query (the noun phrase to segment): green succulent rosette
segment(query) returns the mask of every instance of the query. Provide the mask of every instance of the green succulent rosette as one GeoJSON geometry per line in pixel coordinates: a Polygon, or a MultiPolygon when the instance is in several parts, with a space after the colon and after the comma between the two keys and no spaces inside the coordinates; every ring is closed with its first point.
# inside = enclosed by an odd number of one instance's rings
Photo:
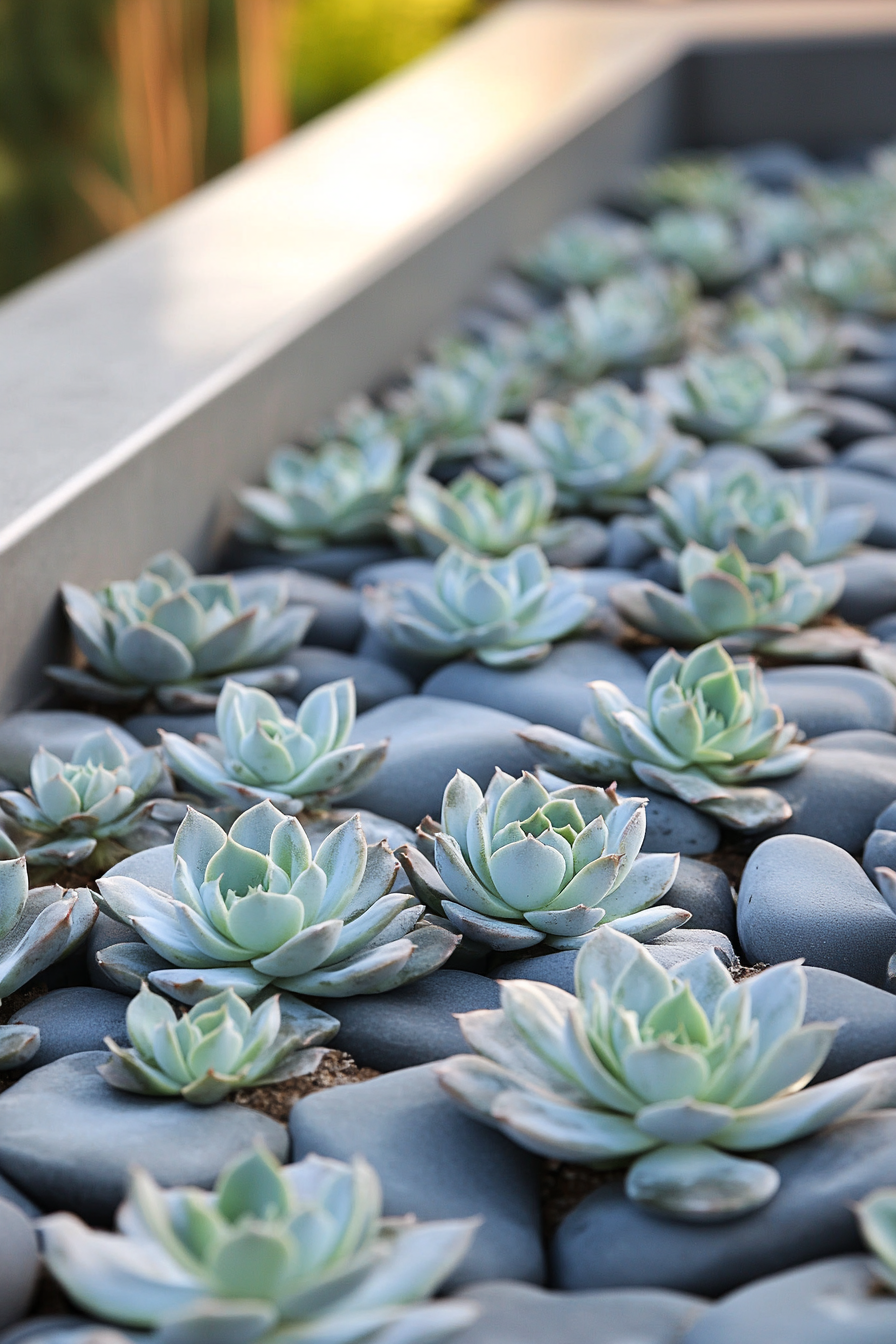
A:
{"type": "Polygon", "coordinates": [[[636,199],[646,207],[653,210],[665,207],[675,207],[691,210],[712,210],[735,216],[745,208],[754,193],[746,174],[734,158],[724,155],[682,155],[668,157],[644,170],[637,181],[635,191],[636,199]]]}
{"type": "Polygon", "coordinates": [[[811,300],[794,298],[776,304],[764,303],[751,295],[745,294],[737,297],[730,306],[725,327],[725,337],[733,347],[749,350],[762,347],[775,356],[789,375],[833,369],[842,364],[848,353],[845,334],[821,304],[811,300]]]}
{"type": "Polygon", "coordinates": [[[649,239],[650,249],[658,260],[686,265],[697,277],[702,287],[710,291],[724,289],[743,279],[767,259],[768,251],[764,237],[746,225],[717,210],[689,210],[677,208],[667,208],[658,212],[651,221],[649,239]]]}
{"type": "Polygon", "coordinates": [[[522,979],[501,982],[501,1008],[460,1014],[460,1027],[472,1052],[435,1065],[442,1086],[467,1113],[495,1127],[524,1148],[548,1158],[606,1168],[628,1166],[624,1188],[629,1198],[656,1214],[688,1221],[710,1222],[739,1217],[765,1205],[778,1191],[781,1176],[771,1164],[741,1156],[789,1143],[881,1103],[875,1064],[807,1088],[832,1047],[840,1022],[804,1023],[807,977],[798,962],[781,963],[736,984],[711,950],[667,973],[639,943],[610,927],[601,927],[584,943],[575,963],[575,995],[550,985],[522,979]]]}
{"type": "Polygon", "coordinates": [[[792,775],[806,763],[812,749],[797,743],[798,725],[785,722],[781,709],[769,702],[760,670],[752,660],[736,663],[718,641],[700,647],[684,659],[672,649],[653,666],[646,683],[646,708],[636,707],[618,687],[602,680],[591,683],[592,713],[583,720],[580,739],[545,725],[531,726],[519,734],[560,777],[587,782],[636,780],[674,796],[738,830],[759,830],[788,821],[793,811],[782,796],[756,782],[792,775]]]}
{"type": "Polygon", "coordinates": [[[570,216],[545,234],[534,247],[520,254],[515,265],[523,275],[552,290],[559,291],[575,286],[594,288],[615,275],[625,271],[645,257],[647,250],[647,236],[643,228],[631,221],[605,211],[589,211],[570,216]]]}
{"type": "Polygon", "coordinates": [[[852,236],[830,240],[788,258],[787,279],[839,311],[883,319],[896,318],[896,243],[892,238],[863,232],[852,236]]]}

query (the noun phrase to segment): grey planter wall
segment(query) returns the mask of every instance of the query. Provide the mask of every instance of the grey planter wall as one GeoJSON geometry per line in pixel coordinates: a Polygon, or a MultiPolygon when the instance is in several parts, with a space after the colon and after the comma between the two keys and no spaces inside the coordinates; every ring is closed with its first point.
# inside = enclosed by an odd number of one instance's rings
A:
{"type": "Polygon", "coordinates": [[[212,562],[227,528],[233,482],[258,478],[271,448],[330,410],[344,395],[392,373],[491,267],[562,213],[609,188],[633,164],[674,147],[792,136],[825,153],[855,139],[888,136],[896,127],[896,9],[889,1],[750,3],[610,6],[578,0],[516,0],[415,65],[149,222],[23,290],[0,305],[0,713],[39,700],[45,692],[40,670],[65,640],[56,594],[63,578],[88,585],[132,574],[151,552],[174,545],[199,564],[212,562]]]}

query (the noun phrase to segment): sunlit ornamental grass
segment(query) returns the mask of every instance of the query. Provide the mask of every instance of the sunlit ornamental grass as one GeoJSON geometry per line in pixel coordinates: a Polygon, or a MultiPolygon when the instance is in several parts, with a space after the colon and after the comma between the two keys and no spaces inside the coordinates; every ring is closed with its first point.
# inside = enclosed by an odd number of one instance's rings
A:
{"type": "Polygon", "coordinates": [[[393,497],[400,491],[402,448],[397,438],[384,430],[379,436],[367,438],[359,446],[349,442],[331,442],[313,450],[288,445],[274,452],[267,470],[267,487],[242,487],[237,494],[246,514],[237,528],[243,539],[271,546],[286,553],[305,553],[333,545],[356,544],[382,540],[387,536],[386,521],[393,497]]]}
{"type": "Polygon", "coordinates": [[[13,833],[33,873],[74,867],[87,876],[96,876],[130,853],[170,842],[169,831],[163,822],[182,818],[184,807],[163,796],[173,793],[172,783],[164,766],[159,748],[147,748],[129,757],[114,734],[108,729],[84,738],[70,762],[64,762],[42,746],[30,761],[30,787],[24,793],[11,790],[0,793],[0,807],[13,823],[13,833]]]}
{"type": "Polygon", "coordinates": [[[563,220],[546,233],[535,246],[519,256],[515,264],[520,273],[552,291],[559,292],[574,286],[593,288],[617,274],[624,272],[647,255],[647,233],[642,226],[606,211],[594,210],[573,215],[563,220]]]}
{"type": "Polygon", "coordinates": [[[65,690],[93,702],[123,704],[142,702],[152,693],[164,709],[212,708],[227,676],[277,693],[291,689],[299,678],[297,668],[279,663],[303,638],[314,617],[314,607],[289,604],[286,576],[196,576],[191,566],[175,552],[162,552],[149,561],[137,580],[111,582],[93,594],[73,584],[62,584],[63,599],[74,640],[90,667],[50,666],[45,673],[65,690]]]}
{"type": "MultiPolygon", "coordinates": [[[[3,948],[0,958],[0,995],[7,997],[78,948],[90,932],[98,913],[92,893],[86,888],[65,891],[56,885],[29,890],[26,859],[18,856],[0,831],[0,924],[0,938],[3,948]]],[[[17,1067],[31,1059],[40,1046],[40,1033],[36,1027],[12,1024],[0,1026],[0,1069],[17,1067]]]]}
{"type": "Polygon", "coordinates": [[[107,947],[98,957],[108,974],[126,989],[143,978],[168,995],[190,1004],[231,988],[249,1003],[273,987],[299,995],[329,997],[386,991],[430,973],[448,959],[458,936],[421,920],[424,908],[408,893],[390,894],[399,867],[385,841],[369,848],[357,814],[328,833],[315,854],[301,824],[265,801],[240,815],[227,834],[213,819],[190,809],[175,838],[173,896],[128,876],[99,878],[99,902],[106,912],[141,935],[145,945],[130,943],[107,947]]]}
{"type": "Polygon", "coordinates": [[[828,418],[814,407],[811,395],[789,392],[784,368],[770,351],[758,347],[752,351],[716,354],[695,351],[676,367],[649,369],[645,376],[647,388],[662,402],[672,420],[682,429],[695,434],[707,442],[733,442],[751,445],[775,456],[816,445],[829,423],[828,418]]]}
{"type": "Polygon", "coordinates": [[[605,681],[591,682],[592,712],[583,719],[580,739],[546,725],[533,725],[519,734],[561,778],[598,783],[635,780],[676,797],[736,829],[750,831],[782,823],[793,813],[783,796],[757,782],[792,775],[808,761],[812,749],[797,743],[798,725],[785,722],[781,708],[769,703],[761,672],[752,660],[735,663],[719,642],[701,646],[684,659],[672,649],[655,664],[647,678],[645,709],[635,706],[618,686],[605,681]]]}
{"type": "Polygon", "coordinates": [[[363,612],[366,622],[394,647],[433,661],[444,661],[471,653],[488,666],[508,668],[530,665],[547,657],[553,643],[577,630],[593,610],[593,600],[583,593],[579,577],[563,569],[551,569],[538,547],[531,545],[519,547],[505,559],[477,558],[456,547],[449,547],[435,563],[432,582],[382,584],[365,588],[363,612]]]}
{"type": "Polygon", "coordinates": [[[160,730],[165,756],[175,774],[198,793],[242,811],[267,798],[284,814],[295,814],[307,807],[320,807],[353,792],[376,773],[386,756],[387,740],[372,747],[348,743],[356,717],[355,687],[351,678],[319,686],[304,699],[294,718],[284,713],[275,699],[267,693],[228,680],[218,700],[215,718],[217,736],[200,734],[195,743],[173,732],[160,730]]]}
{"type": "Polygon", "coordinates": [[[667,643],[689,649],[721,637],[730,651],[742,652],[754,649],[809,659],[852,656],[869,637],[847,626],[806,628],[830,610],[842,593],[846,578],[840,565],[805,567],[786,553],[767,565],[751,565],[733,544],[719,553],[689,541],[678,557],[679,593],[648,580],[630,580],[612,587],[609,599],[628,624],[667,643]]]}
{"type": "Polygon", "coordinates": [[[427,817],[418,830],[420,849],[404,846],[396,852],[417,895],[465,937],[498,952],[518,950],[539,945],[575,950],[600,923],[610,922],[644,942],[689,921],[689,912],[658,903],[673,883],[680,863],[678,854],[639,854],[646,830],[645,798],[619,798],[614,791],[574,784],[551,792],[529,772],[516,779],[498,768],[484,796],[475,781],[459,770],[445,790],[440,824],[427,817]],[[420,851],[431,848],[435,865],[420,851]]]}
{"type": "Polygon", "coordinates": [[[639,943],[606,926],[587,939],[575,962],[575,996],[551,985],[521,979],[501,982],[501,1008],[460,1014],[460,1027],[473,1052],[435,1065],[442,1087],[470,1114],[496,1127],[527,1149],[550,1158],[608,1168],[627,1166],[626,1195],[652,1212],[689,1221],[709,1222],[741,1216],[769,1202],[781,1182],[776,1167],[740,1155],[776,1147],[814,1133],[832,1122],[874,1106],[879,1089],[873,1065],[807,1088],[831,1048],[840,1023],[805,1024],[806,976],[798,962],[786,962],[736,984],[711,950],[667,973],[639,943]]]}
{"type": "Polygon", "coordinates": [[[621,511],[646,512],[648,489],[665,482],[675,471],[694,465],[702,451],[698,439],[678,433],[661,407],[652,397],[635,394],[620,382],[604,380],[572,397],[568,404],[545,401],[535,403],[524,426],[502,421],[490,427],[490,446],[519,469],[549,471],[555,481],[559,506],[565,510],[584,509],[605,517],[621,511]]]}
{"type": "Polygon", "coordinates": [[[162,1188],[140,1167],[132,1171],[128,1199],[117,1211],[117,1234],[92,1229],[68,1212],[42,1218],[40,1230],[47,1267],[74,1303],[95,1320],[153,1332],[147,1338],[172,1344],[408,1344],[434,1344],[475,1320],[477,1306],[467,1300],[425,1301],[460,1263],[479,1225],[476,1219],[418,1223],[412,1218],[382,1218],[382,1191],[375,1170],[358,1156],[350,1165],[313,1155],[283,1167],[261,1146],[228,1162],[211,1192],[189,1187],[162,1188]]]}

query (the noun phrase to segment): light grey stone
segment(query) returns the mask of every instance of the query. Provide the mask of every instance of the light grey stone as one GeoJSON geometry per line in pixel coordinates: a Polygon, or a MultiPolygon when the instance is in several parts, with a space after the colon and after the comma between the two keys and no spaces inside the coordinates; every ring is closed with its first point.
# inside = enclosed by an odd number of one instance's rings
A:
{"type": "Polygon", "coordinates": [[[774,837],[761,843],[748,860],[740,885],[737,912],[738,935],[747,963],[776,963],[803,956],[808,964],[844,973],[881,988],[886,984],[887,962],[896,948],[896,917],[856,860],[837,846],[816,837],[791,835],[774,837]]]}
{"type": "Polygon", "coordinates": [[[881,866],[896,870],[896,831],[877,829],[872,831],[865,844],[862,861],[863,869],[876,886],[875,869],[881,866]]]}
{"type": "Polygon", "coordinates": [[[710,1304],[694,1296],[652,1289],[615,1290],[593,1293],[564,1293],[547,1291],[526,1283],[482,1283],[464,1289],[461,1298],[476,1302],[482,1314],[470,1327],[453,1337],[454,1344],[677,1344],[683,1332],[700,1318],[710,1304]]]}
{"type": "Polygon", "coordinates": [[[70,761],[78,747],[84,739],[106,729],[111,731],[128,754],[133,754],[141,749],[142,742],[116,722],[96,715],[66,710],[34,710],[11,715],[0,723],[0,773],[20,788],[30,784],[30,760],[41,745],[65,761],[70,761]]]}
{"type": "Polygon", "coordinates": [[[887,643],[896,643],[896,613],[891,613],[871,622],[867,627],[868,633],[887,643]]]}
{"type": "Polygon", "coordinates": [[[104,1050],[104,1038],[109,1035],[119,1044],[127,1046],[129,1042],[125,1021],[128,1000],[121,995],[96,988],[76,986],[53,991],[32,1002],[9,1019],[11,1023],[22,1023],[40,1028],[40,1048],[25,1068],[31,1071],[62,1057],[87,1051],[104,1050]]]}
{"type": "Polygon", "coordinates": [[[299,669],[301,678],[295,694],[302,700],[320,685],[350,676],[355,684],[358,711],[362,712],[390,699],[413,693],[414,687],[410,679],[400,671],[376,660],[329,648],[321,648],[304,645],[294,651],[286,660],[299,669]]]}
{"type": "Polygon", "coordinates": [[[806,966],[807,987],[806,1022],[843,1020],[832,1047],[814,1081],[819,1082],[841,1075],[875,1059],[887,1058],[896,1054],[896,996],[848,975],[815,966],[806,966]]]}
{"type": "Polygon", "coordinates": [[[808,744],[816,751],[858,751],[869,754],[896,758],[896,733],[871,728],[865,729],[842,730],[813,738],[808,744]]]}
{"type": "Polygon", "coordinates": [[[345,1161],[358,1152],[369,1160],[381,1177],[386,1215],[416,1214],[421,1220],[481,1216],[485,1219],[467,1256],[448,1282],[451,1287],[494,1278],[543,1282],[545,1270],[540,1231],[540,1161],[497,1132],[463,1114],[439,1086],[431,1064],[393,1072],[363,1083],[329,1089],[303,1098],[292,1107],[289,1124],[295,1162],[312,1152],[345,1161]]]}
{"type": "MultiPolygon", "coordinates": [[[[827,481],[830,499],[840,505],[868,504],[874,507],[876,514],[875,522],[865,540],[868,545],[889,548],[896,546],[896,481],[891,482],[879,476],[873,476],[866,472],[847,469],[838,465],[823,468],[819,474],[827,481]]],[[[888,414],[875,407],[869,407],[873,414],[888,414]]],[[[869,429],[868,435],[878,432],[869,429]]]]}
{"type": "Polygon", "coordinates": [[[892,733],[896,724],[896,688],[875,673],[863,669],[843,666],[803,666],[767,670],[763,676],[770,700],[781,707],[786,721],[796,722],[807,737],[812,738],[845,730],[872,729],[892,733]]]}
{"type": "Polygon", "coordinates": [[[512,670],[492,668],[472,660],[456,660],[433,672],[422,685],[421,694],[482,705],[518,715],[530,722],[545,724],[578,736],[582,720],[593,708],[588,682],[599,679],[615,682],[636,704],[643,704],[646,675],[636,659],[605,640],[578,639],[557,645],[542,662],[531,668],[512,670]]]}
{"type": "Polygon", "coordinates": [[[38,1277],[39,1261],[36,1234],[22,1210],[4,1198],[0,1198],[0,1327],[16,1322],[25,1315],[38,1277]]]}
{"type": "Polygon", "coordinates": [[[821,751],[815,753],[797,774],[769,782],[791,805],[793,816],[776,829],[776,834],[801,834],[826,839],[851,853],[860,853],[882,808],[896,796],[896,759],[878,754],[848,750],[821,751]]]}
{"type": "Polygon", "coordinates": [[[139,1341],[140,1335],[123,1333],[115,1327],[87,1321],[84,1317],[55,1316],[32,1317],[7,1330],[0,1333],[0,1344],[131,1344],[139,1341]]]}
{"type": "Polygon", "coordinates": [[[369,743],[388,736],[390,743],[387,758],[375,777],[353,796],[340,802],[341,809],[365,808],[413,827],[428,813],[439,816],[444,789],[458,768],[473,777],[484,789],[498,766],[515,776],[535,765],[533,753],[516,734],[528,724],[524,719],[489,708],[428,695],[400,697],[358,716],[351,740],[369,743]]]}
{"type": "Polygon", "coordinates": [[[896,480],[896,436],[885,435],[871,437],[857,441],[844,450],[839,459],[841,464],[849,469],[896,480]]]}
{"type": "Polygon", "coordinates": [[[97,1066],[109,1057],[106,1051],[91,1051],[61,1058],[29,1074],[0,1095],[0,1170],[44,1210],[70,1210],[93,1224],[109,1225],[125,1193],[129,1166],[138,1162],[164,1186],[190,1184],[209,1189],[226,1162],[259,1140],[281,1161],[286,1160],[289,1145],[284,1127],[258,1112],[229,1102],[203,1109],[178,1100],[149,1098],[112,1089],[97,1072],[97,1066]]]}
{"type": "Polygon", "coordinates": [[[782,1344],[891,1344],[896,1337],[896,1296],[884,1290],[874,1272],[870,1256],[850,1255],[830,1258],[758,1280],[728,1295],[702,1315],[686,1334],[680,1344],[756,1344],[757,1339],[782,1344]]]}
{"type": "Polygon", "coordinates": [[[864,626],[896,610],[896,554],[891,550],[878,550],[871,548],[864,549],[837,562],[842,566],[845,577],[844,590],[834,610],[848,622],[864,626]]]}
{"type": "Polygon", "coordinates": [[[461,970],[441,969],[417,982],[382,994],[329,1000],[327,1010],[340,1021],[340,1031],[330,1044],[349,1053],[358,1064],[385,1072],[426,1063],[469,1051],[454,1014],[499,1006],[499,991],[493,980],[486,976],[461,970]]]}
{"type": "Polygon", "coordinates": [[[721,1224],[693,1224],[653,1217],[625,1197],[621,1175],[595,1191],[567,1216],[555,1236],[551,1253],[553,1286],[569,1290],[649,1285],[716,1297],[764,1275],[828,1256],[858,1251],[861,1244],[852,1205],[876,1187],[896,1184],[896,1111],[884,1110],[834,1125],[812,1137],[759,1155],[779,1169],[781,1189],[770,1203],[750,1215],[721,1224]]]}

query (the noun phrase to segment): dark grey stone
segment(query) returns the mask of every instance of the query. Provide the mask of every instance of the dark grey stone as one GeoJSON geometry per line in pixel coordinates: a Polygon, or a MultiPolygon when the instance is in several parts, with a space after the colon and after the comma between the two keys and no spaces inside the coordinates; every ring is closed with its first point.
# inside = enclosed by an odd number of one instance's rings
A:
{"type": "Polygon", "coordinates": [[[13,1204],[17,1207],[29,1218],[39,1217],[42,1211],[32,1200],[20,1192],[15,1185],[0,1174],[0,1198],[13,1204]]]}
{"type": "Polygon", "coordinates": [[[880,811],[896,796],[896,760],[890,757],[848,750],[822,751],[814,754],[797,774],[768,782],[791,804],[793,812],[791,819],[776,829],[776,834],[801,834],[826,839],[851,853],[860,853],[880,811]]]}
{"type": "Polygon", "coordinates": [[[413,683],[405,674],[376,660],[328,648],[309,647],[302,645],[286,659],[300,670],[301,678],[295,694],[302,700],[319,686],[348,676],[354,679],[358,711],[362,712],[388,700],[413,693],[413,683]]]}
{"type": "Polygon", "coordinates": [[[360,640],[356,651],[359,656],[382,664],[398,671],[410,679],[415,687],[420,685],[440,664],[441,660],[422,656],[398,648],[388,643],[375,629],[366,628],[360,640]]]}
{"type": "Polygon", "coordinates": [[[403,583],[432,584],[435,562],[426,558],[404,556],[363,565],[354,572],[351,579],[352,587],[358,590],[370,585],[403,583]]]}
{"type": "Polygon", "coordinates": [[[878,829],[873,831],[866,842],[863,854],[862,865],[864,870],[872,881],[875,881],[875,869],[881,866],[896,870],[896,831],[878,829]]]}
{"type": "Polygon", "coordinates": [[[845,576],[844,590],[834,610],[847,621],[864,626],[896,610],[896,555],[891,551],[868,548],[839,561],[845,576]]]}
{"type": "Polygon", "coordinates": [[[896,479],[896,436],[886,435],[872,437],[857,441],[844,450],[839,459],[841,464],[850,469],[888,478],[896,479]]]}
{"type": "MultiPolygon", "coordinates": [[[[734,963],[734,952],[730,941],[725,935],[713,930],[691,929],[685,927],[660,936],[646,947],[660,964],[668,970],[673,970],[686,961],[708,950],[713,950],[727,968],[734,963]]],[[[574,970],[577,953],[573,951],[560,951],[531,956],[508,962],[488,973],[495,980],[525,979],[552,984],[574,994],[574,970]]]]}
{"type": "Polygon", "coordinates": [[[854,858],[832,843],[805,835],[776,836],[761,843],[748,860],[741,881],[737,909],[738,935],[747,963],[776,963],[803,956],[809,964],[841,972],[878,987],[886,985],[887,961],[896,948],[896,917],[854,858]]]}
{"type": "Polygon", "coordinates": [[[26,1067],[30,1071],[62,1057],[87,1051],[104,1050],[104,1037],[110,1036],[119,1044],[127,1046],[130,1042],[124,1020],[129,1001],[121,995],[92,987],[77,986],[51,992],[32,1002],[10,1018],[10,1023],[23,1023],[40,1028],[41,1038],[39,1050],[26,1067]]]}
{"type": "Polygon", "coordinates": [[[609,566],[585,568],[578,571],[584,591],[594,599],[598,609],[612,607],[609,595],[611,589],[618,584],[636,579],[638,574],[632,569],[621,567],[613,567],[609,566]]]}
{"type": "Polygon", "coordinates": [[[890,830],[896,830],[896,800],[887,806],[878,816],[875,821],[875,829],[890,830]]]}
{"type": "Polygon", "coordinates": [[[138,1335],[124,1334],[115,1327],[88,1321],[84,1316],[34,1316],[0,1334],[0,1344],[128,1344],[139,1339],[138,1335]]]}
{"type": "Polygon", "coordinates": [[[179,713],[151,712],[133,716],[125,721],[125,727],[143,746],[158,746],[160,742],[158,730],[172,731],[191,741],[200,733],[215,735],[216,731],[215,716],[214,712],[179,713]]]}
{"type": "Polygon", "coordinates": [[[756,144],[732,151],[749,177],[761,186],[774,191],[793,187],[804,177],[818,171],[818,161],[814,159],[799,145],[786,141],[771,141],[756,144]]]}
{"type": "MultiPolygon", "coordinates": [[[[86,961],[91,985],[96,989],[122,994],[96,962],[96,954],[108,947],[121,943],[143,943],[142,939],[137,932],[100,911],[86,941],[86,961]]],[[[142,851],[127,857],[108,870],[107,876],[126,876],[134,878],[169,894],[173,894],[173,845],[165,845],[142,851]]]]}
{"type": "Polygon", "coordinates": [[[886,643],[896,643],[896,613],[890,613],[870,623],[867,628],[869,633],[886,643]]]}
{"type": "MultiPolygon", "coordinates": [[[[827,442],[838,449],[871,436],[890,435],[896,431],[896,417],[882,406],[847,395],[825,395],[819,398],[820,408],[832,417],[832,424],[825,434],[827,442]]],[[[796,451],[780,455],[782,465],[813,465],[814,461],[823,463],[833,458],[811,458],[801,453],[802,444],[796,451]]],[[[832,496],[838,499],[837,491],[839,484],[837,478],[844,469],[833,466],[827,469],[832,473],[831,488],[832,496]]],[[[893,521],[879,516],[879,522],[871,534],[878,541],[876,533],[892,529],[893,521]]],[[[889,544],[883,540],[879,544],[889,544]]]]}
{"type": "MultiPolygon", "coordinates": [[[[830,499],[838,505],[868,504],[874,507],[876,514],[875,521],[865,540],[867,545],[888,548],[896,546],[896,481],[891,482],[878,475],[837,465],[823,468],[820,474],[827,480],[830,499]]],[[[869,408],[876,414],[881,413],[878,408],[869,408]]],[[[869,430],[870,435],[878,431],[869,430]]]]}
{"type": "Polygon", "coordinates": [[[834,732],[811,739],[810,744],[815,751],[858,751],[869,754],[896,758],[896,734],[878,729],[855,729],[834,732]]]}
{"type": "Polygon", "coordinates": [[[332,1045],[351,1054],[358,1064],[385,1072],[426,1063],[469,1050],[453,1014],[499,1006],[499,992],[493,981],[486,976],[460,970],[442,969],[417,982],[383,994],[328,1000],[327,1010],[341,1022],[340,1030],[332,1045]]]}
{"type": "Polygon", "coordinates": [[[651,1289],[631,1290],[608,1290],[596,1293],[564,1293],[547,1291],[525,1283],[483,1283],[465,1289],[460,1297],[476,1302],[481,1311],[479,1318],[465,1330],[452,1337],[455,1344],[677,1344],[683,1331],[699,1319],[709,1304],[693,1296],[651,1289]]]}
{"type": "Polygon", "coordinates": [[[755,1344],[759,1339],[775,1344],[857,1344],[891,1344],[896,1337],[896,1295],[882,1290],[870,1256],[851,1255],[831,1258],[763,1278],[738,1290],[711,1307],[686,1334],[680,1344],[755,1344]]]}
{"type": "Polygon", "coordinates": [[[559,951],[530,956],[506,963],[490,972],[490,977],[494,980],[506,980],[525,979],[553,985],[570,993],[574,993],[574,969],[577,953],[573,951],[559,951]]]}
{"type": "Polygon", "coordinates": [[[38,1277],[39,1261],[36,1235],[28,1219],[21,1209],[0,1197],[0,1326],[7,1326],[19,1320],[25,1315],[38,1277]]]}
{"type": "Polygon", "coordinates": [[[693,917],[686,926],[687,930],[717,930],[733,940],[736,936],[735,908],[730,881],[723,871],[711,864],[682,856],[676,880],[663,898],[663,903],[690,911],[693,917]]]}
{"type": "Polygon", "coordinates": [[[0,773],[20,789],[30,783],[30,760],[41,745],[65,761],[70,761],[81,742],[87,737],[106,729],[110,730],[128,753],[133,754],[141,749],[142,742],[120,725],[108,719],[96,715],[66,710],[34,710],[11,715],[0,723],[0,773]]]}
{"type": "Polygon", "coordinates": [[[763,1161],[770,1161],[781,1174],[781,1189],[769,1204],[752,1214],[729,1222],[704,1225],[654,1218],[625,1197],[620,1176],[587,1197],[560,1225],[551,1250],[553,1286],[573,1290],[645,1285],[713,1296],[728,1292],[760,1276],[820,1258],[860,1250],[860,1239],[851,1205],[875,1188],[896,1183],[896,1110],[883,1110],[832,1126],[813,1137],[760,1154],[763,1161]]]}
{"type": "Polygon", "coordinates": [[[484,789],[498,766],[515,776],[535,765],[533,753],[516,734],[527,725],[526,720],[496,710],[428,695],[400,697],[358,716],[351,740],[372,743],[388,736],[390,744],[386,761],[373,779],[349,799],[340,801],[343,809],[365,808],[413,827],[428,813],[439,816],[444,789],[458,768],[473,777],[484,789]]]}
{"type": "Polygon", "coordinates": [[[384,1212],[388,1215],[416,1214],[421,1220],[481,1216],[484,1220],[469,1253],[449,1281],[451,1286],[495,1278],[543,1282],[545,1271],[540,1231],[540,1161],[497,1132],[463,1114],[441,1089],[430,1064],[390,1073],[356,1085],[333,1088],[306,1097],[294,1104],[289,1123],[294,1162],[311,1152],[344,1160],[359,1152],[376,1168],[383,1186],[384,1212]]]}
{"type": "Polygon", "coordinates": [[[44,1210],[69,1210],[91,1223],[108,1225],[125,1192],[129,1165],[140,1163],[164,1186],[190,1184],[209,1189],[225,1163],[257,1141],[264,1143],[281,1162],[287,1159],[288,1143],[285,1128],[259,1112],[229,1102],[203,1109],[178,1100],[148,1098],[110,1088],[96,1070],[109,1055],[104,1051],[91,1051],[59,1059],[29,1074],[0,1095],[0,1170],[44,1210]]]}
{"type": "Polygon", "coordinates": [[[649,800],[646,811],[647,829],[642,849],[643,853],[678,852],[684,855],[701,855],[714,853],[721,841],[721,829],[715,820],[673,797],[639,786],[621,787],[618,791],[620,797],[645,797],[649,800]]]}
{"type": "MultiPolygon", "coordinates": [[[[361,633],[362,625],[360,595],[349,586],[324,576],[292,568],[286,570],[275,559],[270,566],[257,567],[243,573],[258,576],[269,574],[285,573],[288,585],[289,602],[313,606],[317,613],[305,637],[307,643],[343,650],[353,650],[361,633]]],[[[366,557],[362,555],[357,564],[363,563],[366,557]]]]}
{"type": "Polygon", "coordinates": [[[845,730],[876,729],[890,734],[896,726],[896,688],[875,673],[862,669],[843,666],[803,666],[767,670],[763,676],[770,700],[781,707],[786,721],[796,722],[807,737],[813,738],[845,730]]]}
{"type": "Polygon", "coordinates": [[[530,722],[546,724],[577,736],[583,718],[591,712],[592,701],[587,682],[599,679],[615,682],[636,704],[643,704],[646,675],[636,659],[607,641],[578,639],[557,645],[543,662],[531,668],[512,670],[491,668],[472,660],[453,661],[431,674],[423,684],[421,694],[482,705],[516,714],[530,722]]]}
{"type": "Polygon", "coordinates": [[[814,1080],[820,1082],[839,1076],[875,1059],[881,1059],[896,1055],[896,996],[847,975],[819,967],[807,966],[805,970],[807,981],[806,1022],[843,1020],[830,1052],[814,1080]]]}
{"type": "Polygon", "coordinates": [[[620,514],[613,517],[608,525],[608,545],[606,560],[607,566],[619,569],[636,570],[654,551],[654,545],[645,537],[636,520],[628,515],[620,514]]]}
{"type": "Polygon", "coordinates": [[[225,563],[234,569],[261,568],[290,569],[339,581],[348,581],[359,568],[387,561],[397,555],[395,548],[386,542],[361,545],[333,546],[302,554],[281,552],[271,547],[256,545],[234,538],[231,543],[225,563]]]}

